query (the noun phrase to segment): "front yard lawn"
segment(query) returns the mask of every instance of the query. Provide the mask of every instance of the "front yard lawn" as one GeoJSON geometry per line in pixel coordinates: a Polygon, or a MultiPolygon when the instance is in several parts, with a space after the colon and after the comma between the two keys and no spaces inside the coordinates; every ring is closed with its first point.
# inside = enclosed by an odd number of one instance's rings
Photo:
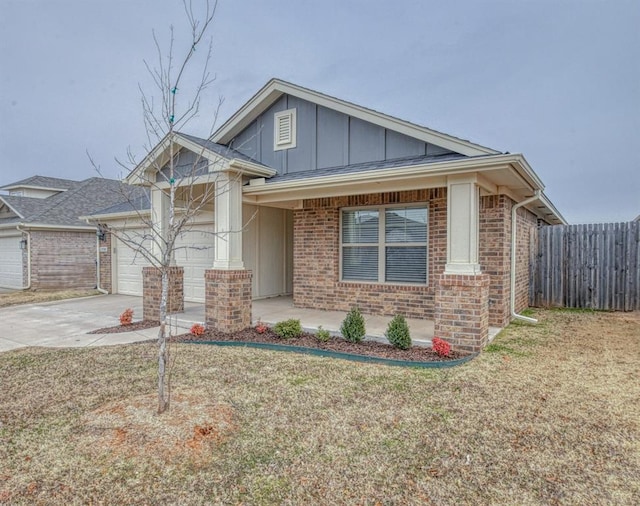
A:
{"type": "Polygon", "coordinates": [[[21,349],[0,354],[0,504],[488,504],[640,504],[640,384],[640,314],[563,311],[535,311],[539,326],[512,324],[479,357],[459,368],[439,370],[405,369],[270,351],[173,343],[172,408],[166,415],[155,415],[155,343],[88,349],[21,349]]]}
{"type": "Polygon", "coordinates": [[[0,293],[0,308],[16,305],[54,301],[82,297],[91,296],[101,294],[96,290],[52,290],[48,291],[34,290],[26,290],[22,291],[12,291],[8,293],[0,293]]]}

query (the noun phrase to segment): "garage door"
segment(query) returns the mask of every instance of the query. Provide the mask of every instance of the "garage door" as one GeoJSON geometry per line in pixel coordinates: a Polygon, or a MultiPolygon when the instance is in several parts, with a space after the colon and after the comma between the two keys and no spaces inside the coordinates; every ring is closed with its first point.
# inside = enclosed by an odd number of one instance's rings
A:
{"type": "Polygon", "coordinates": [[[22,250],[20,248],[21,235],[0,237],[0,286],[8,288],[23,288],[22,250]]]}
{"type": "MultiPolygon", "coordinates": [[[[142,278],[142,268],[151,264],[140,254],[120,240],[117,240],[116,248],[117,284],[117,293],[128,295],[142,296],[143,289],[142,278]]],[[[127,236],[134,240],[134,237],[143,237],[143,229],[127,231],[127,236]]]]}
{"type": "Polygon", "coordinates": [[[204,270],[212,268],[214,259],[214,252],[213,247],[214,241],[212,224],[198,225],[191,230],[183,232],[178,238],[176,242],[176,265],[184,267],[184,297],[186,301],[195,302],[205,302],[204,270]]]}

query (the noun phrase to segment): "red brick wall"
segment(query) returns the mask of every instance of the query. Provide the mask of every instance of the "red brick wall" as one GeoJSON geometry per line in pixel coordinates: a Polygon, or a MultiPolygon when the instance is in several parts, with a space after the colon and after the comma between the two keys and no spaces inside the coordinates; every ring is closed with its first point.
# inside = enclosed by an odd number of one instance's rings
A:
{"type": "Polygon", "coordinates": [[[520,312],[529,306],[529,283],[530,261],[530,253],[533,241],[535,240],[537,232],[537,218],[529,211],[521,207],[517,212],[517,222],[516,239],[517,243],[516,252],[516,288],[515,300],[516,312],[520,312]]]}
{"type": "Polygon", "coordinates": [[[435,336],[447,340],[455,349],[478,353],[486,345],[488,338],[489,317],[488,308],[490,277],[485,274],[472,276],[462,275],[447,275],[443,274],[436,280],[436,301],[434,329],[435,336]]]}
{"type": "Polygon", "coordinates": [[[446,260],[446,188],[430,189],[304,200],[302,209],[294,211],[294,304],[299,307],[310,307],[328,310],[346,311],[354,305],[358,305],[363,312],[390,315],[400,313],[407,317],[422,318],[433,318],[435,286],[435,276],[443,271],[446,260]],[[426,286],[344,282],[339,282],[340,228],[340,208],[349,207],[394,204],[406,204],[428,202],[429,212],[428,271],[428,282],[426,286]]]}
{"type": "Polygon", "coordinates": [[[252,270],[222,270],[212,269],[205,271],[205,317],[207,325],[222,332],[233,332],[243,330],[251,325],[252,295],[252,270]]]}
{"type": "Polygon", "coordinates": [[[95,232],[67,231],[37,231],[31,231],[31,285],[33,289],[93,289],[96,285],[96,247],[95,232]]]}
{"type": "Polygon", "coordinates": [[[481,196],[480,203],[479,232],[479,256],[482,272],[490,276],[489,295],[489,325],[503,327],[509,322],[510,316],[509,300],[510,286],[510,247],[511,235],[510,212],[513,203],[509,198],[503,195],[481,196]]]}
{"type": "MultiPolygon", "coordinates": [[[[408,317],[434,318],[435,277],[443,272],[446,261],[446,188],[304,200],[303,209],[294,211],[294,302],[296,306],[345,311],[356,304],[366,313],[392,315],[398,312],[408,317]],[[339,282],[339,265],[340,245],[339,230],[340,208],[396,203],[405,204],[429,201],[429,274],[427,286],[408,286],[388,284],[339,282]]],[[[514,202],[505,195],[484,196],[480,200],[479,233],[479,259],[483,273],[489,275],[489,324],[493,326],[505,326],[510,320],[510,278],[511,210],[514,202]]],[[[536,217],[522,207],[518,212],[516,299],[517,312],[526,308],[528,303],[528,270],[531,235],[536,229],[536,217]]]]}
{"type": "MultiPolygon", "coordinates": [[[[162,292],[162,274],[161,270],[155,267],[143,267],[143,320],[160,321],[160,308],[162,292]]],[[[169,284],[167,306],[167,314],[176,313],[184,311],[184,292],[183,287],[184,271],[184,267],[168,267],[168,280],[169,284]]]]}

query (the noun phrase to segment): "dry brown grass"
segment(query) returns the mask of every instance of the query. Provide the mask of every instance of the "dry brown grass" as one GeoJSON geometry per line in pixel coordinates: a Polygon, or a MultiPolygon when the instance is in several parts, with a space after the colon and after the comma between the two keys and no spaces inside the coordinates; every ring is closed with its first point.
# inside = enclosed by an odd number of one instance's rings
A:
{"type": "Polygon", "coordinates": [[[0,354],[0,502],[15,504],[429,504],[640,504],[640,381],[640,315],[539,310],[540,326],[511,325],[478,359],[453,370],[404,369],[266,351],[181,344],[175,346],[173,410],[160,418],[154,414],[154,345],[149,343],[107,348],[62,350],[24,349],[0,354]]]}
{"type": "Polygon", "coordinates": [[[23,291],[17,291],[6,293],[0,293],[0,308],[16,305],[33,303],[37,303],[97,295],[101,292],[94,290],[54,290],[50,291],[28,290],[23,291]]]}

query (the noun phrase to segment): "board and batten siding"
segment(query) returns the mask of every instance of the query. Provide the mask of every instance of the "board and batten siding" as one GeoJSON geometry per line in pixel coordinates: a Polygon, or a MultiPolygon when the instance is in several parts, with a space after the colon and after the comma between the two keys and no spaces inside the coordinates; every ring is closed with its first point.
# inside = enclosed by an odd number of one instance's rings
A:
{"type": "Polygon", "coordinates": [[[451,151],[316,104],[290,95],[284,95],[231,141],[230,147],[252,158],[277,170],[279,174],[284,174],[370,162],[397,159],[415,156],[447,154],[451,151]],[[286,110],[296,108],[297,140],[295,148],[278,150],[274,150],[274,114],[286,110]]]}
{"type": "Polygon", "coordinates": [[[530,303],[534,306],[562,307],[628,311],[640,310],[640,222],[577,225],[540,227],[536,244],[532,250],[530,278],[530,303]]]}

